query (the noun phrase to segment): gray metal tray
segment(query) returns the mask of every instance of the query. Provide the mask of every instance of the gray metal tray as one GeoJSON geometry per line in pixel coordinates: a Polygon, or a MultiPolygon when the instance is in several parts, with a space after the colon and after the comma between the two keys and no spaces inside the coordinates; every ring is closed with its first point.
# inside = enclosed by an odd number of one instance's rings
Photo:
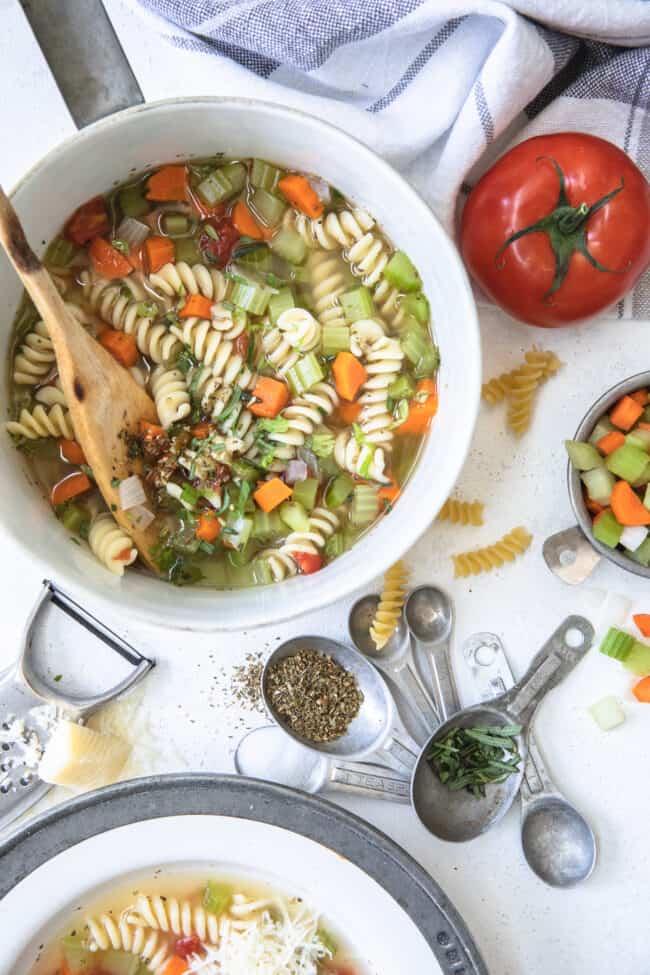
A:
{"type": "Polygon", "coordinates": [[[461,917],[437,884],[400,846],[363,820],[325,800],[267,782],[226,775],[174,774],[133,780],[105,788],[63,804],[30,821],[0,846],[0,899],[21,880],[52,857],[90,837],[124,825],[167,816],[211,814],[253,820],[279,826],[319,842],[351,861],[379,883],[401,906],[418,927],[446,975],[488,975],[488,971],[461,917]]]}

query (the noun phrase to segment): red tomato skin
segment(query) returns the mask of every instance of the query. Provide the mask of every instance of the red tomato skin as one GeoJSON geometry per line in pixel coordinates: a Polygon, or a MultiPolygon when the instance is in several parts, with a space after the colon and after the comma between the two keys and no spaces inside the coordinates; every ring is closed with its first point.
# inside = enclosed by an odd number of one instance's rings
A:
{"type": "Polygon", "coordinates": [[[546,327],[566,326],[592,317],[622,299],[650,263],[650,186],[632,160],[613,143],[584,133],[559,133],[531,138],[511,149],[481,178],[469,196],[461,222],[460,249],[467,268],[486,294],[508,313],[526,323],[546,327]],[[499,267],[495,260],[498,249],[511,234],[534,223],[555,210],[559,192],[559,179],[550,159],[555,159],[564,173],[567,196],[571,206],[590,205],[619,186],[623,177],[624,189],[585,222],[587,247],[593,257],[606,267],[623,271],[614,274],[596,270],[581,253],[572,254],[568,271],[560,288],[549,300],[544,298],[553,280],[556,262],[546,233],[530,233],[506,247],[499,267]]]}
{"type": "Polygon", "coordinates": [[[294,551],[291,556],[297,564],[302,574],[311,574],[320,570],[322,566],[322,558],[320,554],[316,553],[310,553],[294,551]]]}

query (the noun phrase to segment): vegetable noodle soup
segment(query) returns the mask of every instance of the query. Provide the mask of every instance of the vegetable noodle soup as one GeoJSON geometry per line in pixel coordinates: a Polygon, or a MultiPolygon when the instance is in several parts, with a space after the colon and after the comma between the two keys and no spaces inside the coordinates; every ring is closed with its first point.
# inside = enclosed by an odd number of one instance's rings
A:
{"type": "MultiPolygon", "coordinates": [[[[393,246],[372,217],[318,178],[284,170],[260,159],[215,159],[170,164],[147,172],[81,205],[46,251],[45,262],[72,315],[145,387],[154,400],[159,420],[124,432],[131,465],[128,478],[113,483],[116,503],[136,529],[159,528],[154,560],[161,577],[173,583],[228,588],[262,585],[317,571],[344,552],[398,501],[437,406],[438,352],[430,334],[429,307],[418,272],[407,255],[393,246]]],[[[71,540],[89,547],[106,568],[119,575],[138,558],[136,548],[101,498],[74,432],[47,329],[26,297],[15,321],[11,361],[11,418],[6,427],[71,540]]]]}
{"type": "Polygon", "coordinates": [[[88,906],[76,906],[55,939],[42,947],[29,975],[183,975],[191,973],[207,975],[364,975],[368,971],[326,921],[301,899],[284,894],[268,886],[230,877],[208,877],[182,872],[171,874],[160,874],[123,885],[88,906]]]}

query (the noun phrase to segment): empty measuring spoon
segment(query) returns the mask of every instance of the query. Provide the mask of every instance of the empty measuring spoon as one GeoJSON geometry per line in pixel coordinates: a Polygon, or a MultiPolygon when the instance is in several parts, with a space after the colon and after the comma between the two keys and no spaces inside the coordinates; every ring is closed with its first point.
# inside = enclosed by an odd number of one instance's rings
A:
{"type": "Polygon", "coordinates": [[[239,774],[274,782],[313,794],[322,791],[336,791],[405,803],[410,803],[410,787],[408,779],[391,770],[368,764],[329,760],[327,757],[288,739],[283,729],[275,724],[255,729],[244,736],[237,746],[234,757],[235,768],[239,774]]]}
{"type": "Polygon", "coordinates": [[[450,644],[454,618],[453,605],[450,598],[437,587],[425,585],[414,589],[410,594],[405,605],[404,614],[407,626],[413,638],[423,651],[430,665],[436,707],[443,722],[460,709],[460,705],[453,675],[450,653],[450,644]]]}
{"type": "Polygon", "coordinates": [[[525,731],[538,704],[544,695],[567,675],[583,657],[593,642],[594,630],[589,621],[579,616],[570,616],[564,621],[534,658],[524,677],[508,691],[493,700],[461,711],[449,719],[435,732],[420,754],[412,779],[412,800],[416,813],[425,827],[441,839],[456,842],[473,839],[498,822],[512,805],[521,785],[527,752],[525,731]],[[502,782],[488,785],[485,797],[476,798],[463,790],[451,791],[439,779],[429,764],[428,757],[432,745],[443,738],[451,728],[520,724],[523,730],[515,737],[522,760],[519,769],[502,782]]]}
{"type": "Polygon", "coordinates": [[[266,661],[261,680],[263,701],[270,717],[295,741],[306,747],[334,758],[357,760],[372,755],[374,760],[400,772],[410,774],[421,748],[399,725],[394,700],[382,677],[363,655],[354,649],[324,637],[305,636],[292,639],[277,647],[266,661]],[[330,741],[315,741],[305,738],[293,731],[282,715],[276,711],[267,692],[267,678],[270,668],[281,659],[294,655],[303,650],[312,650],[330,657],[344,669],[353,674],[363,698],[358,712],[343,734],[330,741]]]}
{"type": "Polygon", "coordinates": [[[521,822],[521,838],[524,855],[531,869],[543,881],[553,887],[572,887],[589,877],[595,865],[597,853],[595,837],[589,825],[581,814],[555,787],[546,770],[543,760],[531,731],[528,736],[528,756],[521,788],[522,813],[521,822]]]}
{"type": "Polygon", "coordinates": [[[350,610],[348,625],[350,637],[356,648],[363,654],[372,660],[373,664],[390,678],[409,704],[424,731],[422,742],[440,722],[439,715],[424,686],[417,672],[413,656],[410,636],[403,617],[399,618],[395,631],[382,649],[378,651],[370,634],[370,629],[375,617],[380,597],[374,593],[358,599],[350,610]]]}

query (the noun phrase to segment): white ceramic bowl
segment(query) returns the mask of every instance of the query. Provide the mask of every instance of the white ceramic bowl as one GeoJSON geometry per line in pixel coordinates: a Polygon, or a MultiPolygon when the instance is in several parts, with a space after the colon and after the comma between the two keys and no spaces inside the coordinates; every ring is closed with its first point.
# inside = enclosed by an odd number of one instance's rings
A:
{"type": "MultiPolygon", "coordinates": [[[[453,488],[469,448],[480,397],[480,345],[476,311],[468,281],[456,249],[425,203],[390,166],[355,139],[318,119],[284,107],[243,99],[195,98],[154,103],[127,110],[87,128],[46,156],[19,184],[12,196],[29,238],[40,252],[77,205],[135,172],[164,161],[222,151],[231,156],[259,156],[280,164],[319,173],[356,203],[367,207],[395,242],[409,254],[422,274],[441,355],[440,408],[415,472],[395,509],[346,555],[317,574],[258,589],[222,592],[196,588],[176,589],[140,572],[128,571],[120,581],[99,566],[88,552],[73,545],[36,489],[27,486],[24,463],[6,435],[0,436],[0,475],[3,487],[0,517],[8,532],[53,579],[83,600],[88,595],[108,606],[166,626],[203,630],[226,630],[274,623],[329,604],[368,583],[407,550],[426,529],[453,488]]],[[[11,322],[20,297],[20,287],[4,255],[0,255],[0,354],[7,360],[11,322]]],[[[7,404],[7,373],[4,369],[0,399],[7,404]]]]}

